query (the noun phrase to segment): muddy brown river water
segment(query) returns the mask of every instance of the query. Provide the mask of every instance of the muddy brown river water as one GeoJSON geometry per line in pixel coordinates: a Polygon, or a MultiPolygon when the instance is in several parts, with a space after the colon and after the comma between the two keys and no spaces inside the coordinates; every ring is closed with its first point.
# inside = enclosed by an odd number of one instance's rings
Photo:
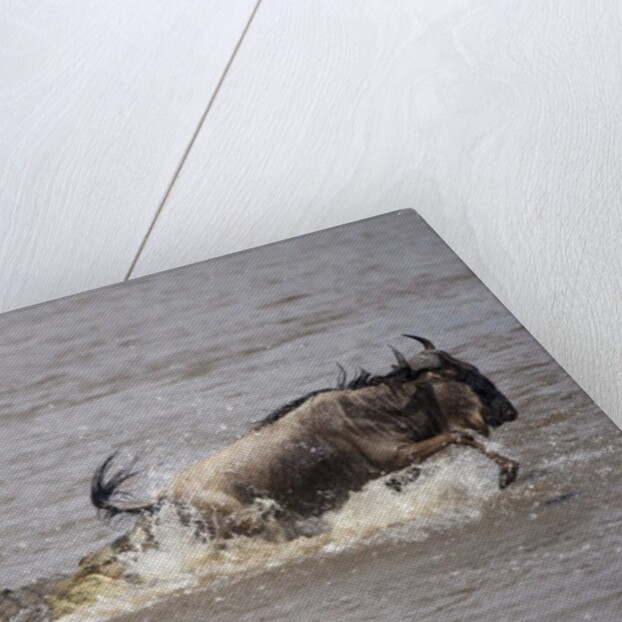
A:
{"type": "Polygon", "coordinates": [[[144,582],[103,595],[96,605],[67,616],[66,620],[188,621],[269,620],[410,620],[454,622],[622,621],[622,434],[414,212],[400,212],[1,315],[0,374],[0,585],[14,589],[40,578],[73,571],[80,557],[124,531],[132,523],[99,521],[88,499],[89,480],[96,466],[115,448],[127,457],[141,451],[144,474],[134,482],[134,492],[146,499],[179,468],[235,440],[275,407],[307,391],[334,384],[337,361],[355,372],[359,365],[384,374],[393,360],[387,343],[412,353],[417,345],[399,337],[404,331],[422,335],[485,372],[519,409],[519,419],[494,431],[495,446],[522,462],[519,480],[505,491],[497,488],[495,466],[467,448],[452,449],[425,464],[420,478],[399,494],[377,481],[323,519],[318,536],[277,544],[241,539],[222,548],[194,542],[177,523],[162,521],[160,549],[133,561],[144,582]]]}

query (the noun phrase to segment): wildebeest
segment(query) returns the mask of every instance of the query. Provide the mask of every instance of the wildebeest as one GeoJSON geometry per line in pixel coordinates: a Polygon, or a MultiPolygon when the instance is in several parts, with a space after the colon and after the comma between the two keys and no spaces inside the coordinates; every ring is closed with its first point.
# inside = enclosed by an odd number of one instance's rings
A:
{"type": "MultiPolygon", "coordinates": [[[[211,456],[190,466],[178,474],[155,498],[143,503],[121,502],[119,491],[121,485],[136,474],[133,464],[113,472],[114,453],[94,473],[91,489],[91,500],[98,509],[111,516],[124,513],[143,515],[140,529],[144,543],[150,540],[145,518],[156,513],[165,502],[177,507],[181,517],[190,510],[212,538],[260,534],[265,527],[266,508],[277,508],[272,515],[291,537],[291,520],[320,515],[343,504],[352,492],[360,489],[368,482],[418,464],[450,445],[464,445],[480,451],[500,466],[499,484],[502,489],[516,479],[518,463],[491,450],[472,433],[487,437],[491,428],[516,418],[517,411],[506,397],[476,367],[435,348],[429,340],[411,335],[403,335],[419,341],[425,349],[409,360],[393,348],[397,361],[386,375],[373,375],[364,370],[349,381],[342,367],[337,387],[313,391],[283,406],[265,418],[245,436],[211,456]]],[[[402,483],[392,478],[387,483],[398,491],[402,483]]]]}

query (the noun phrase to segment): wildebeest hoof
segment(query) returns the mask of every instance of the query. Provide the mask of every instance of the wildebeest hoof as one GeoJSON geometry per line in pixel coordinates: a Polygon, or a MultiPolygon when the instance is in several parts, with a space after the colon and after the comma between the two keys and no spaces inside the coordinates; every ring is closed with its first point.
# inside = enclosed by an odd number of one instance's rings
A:
{"type": "Polygon", "coordinates": [[[513,462],[506,466],[502,467],[499,474],[499,486],[501,490],[505,488],[514,482],[517,477],[519,469],[519,463],[513,462]]]}
{"type": "Polygon", "coordinates": [[[396,478],[392,478],[384,481],[385,485],[393,490],[397,492],[401,492],[403,487],[403,483],[398,479],[396,478]]]}
{"type": "Polygon", "coordinates": [[[384,481],[386,486],[397,492],[401,492],[404,486],[417,480],[421,473],[421,469],[417,467],[413,466],[408,468],[405,472],[384,481]]]}

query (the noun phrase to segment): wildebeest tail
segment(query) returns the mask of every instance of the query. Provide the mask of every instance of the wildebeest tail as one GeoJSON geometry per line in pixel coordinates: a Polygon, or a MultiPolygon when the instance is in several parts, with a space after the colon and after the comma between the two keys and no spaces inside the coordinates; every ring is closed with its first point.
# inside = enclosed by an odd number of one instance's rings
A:
{"type": "Polygon", "coordinates": [[[114,496],[128,499],[129,495],[120,491],[119,486],[139,473],[134,470],[138,459],[136,456],[127,467],[117,469],[115,472],[111,473],[111,466],[118,453],[114,451],[96,470],[91,481],[90,500],[96,508],[104,512],[106,516],[111,517],[121,513],[138,514],[151,511],[156,507],[157,501],[145,503],[119,503],[112,500],[114,496]]]}

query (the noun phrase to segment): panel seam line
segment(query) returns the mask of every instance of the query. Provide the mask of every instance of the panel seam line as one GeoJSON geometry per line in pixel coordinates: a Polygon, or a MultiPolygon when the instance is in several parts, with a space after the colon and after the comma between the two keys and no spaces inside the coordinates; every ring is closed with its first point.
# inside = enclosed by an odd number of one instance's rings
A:
{"type": "Polygon", "coordinates": [[[232,65],[254,19],[262,0],[257,0],[254,8],[238,40],[215,89],[211,96],[195,130],[176,168],[160,203],[144,236],[125,276],[124,281],[128,281],[132,275],[160,216],[175,184],[198,136],[232,65]]]}

